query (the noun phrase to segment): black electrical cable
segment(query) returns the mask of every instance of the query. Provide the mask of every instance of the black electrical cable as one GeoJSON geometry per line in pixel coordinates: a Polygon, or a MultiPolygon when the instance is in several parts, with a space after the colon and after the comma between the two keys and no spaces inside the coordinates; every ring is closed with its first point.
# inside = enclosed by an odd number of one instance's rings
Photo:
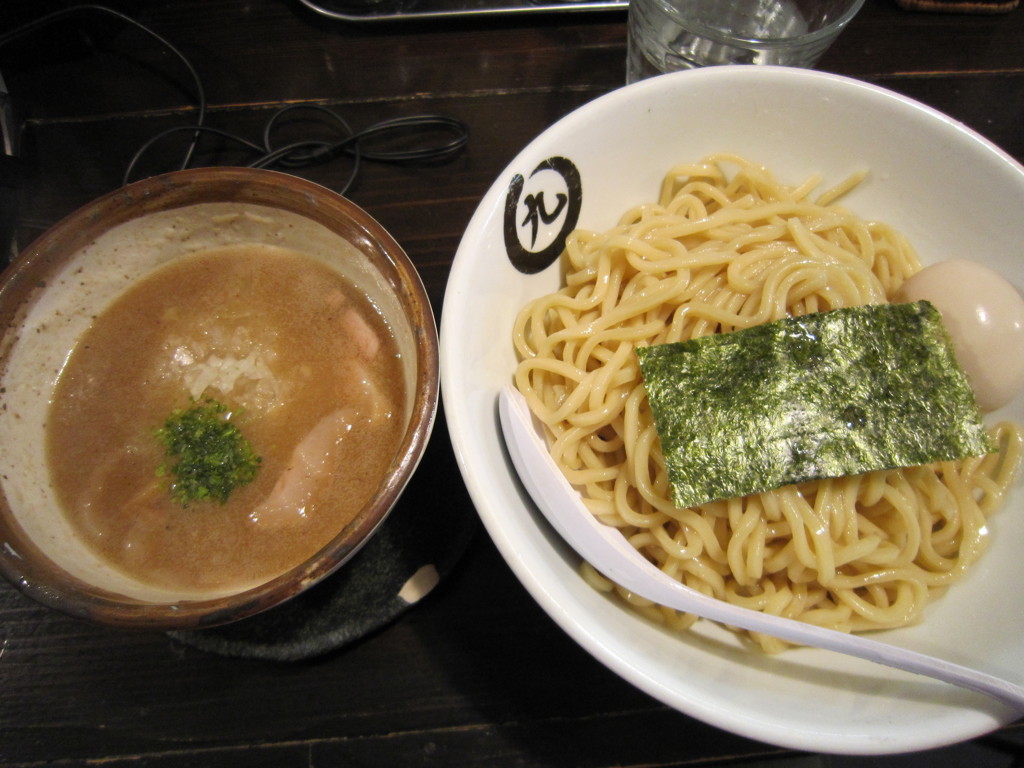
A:
{"type": "MultiPolygon", "coordinates": [[[[101,5],[76,5],[48,14],[0,35],[0,48],[9,43],[32,32],[58,22],[70,16],[80,13],[97,13],[110,16],[149,35],[174,55],[182,64],[190,75],[196,92],[197,106],[197,119],[194,128],[200,128],[204,125],[206,116],[206,101],[204,89],[200,78],[189,60],[175,46],[162,36],[128,16],[117,11],[101,5]]],[[[200,135],[196,131],[189,145],[181,165],[182,170],[189,166],[200,135]]]]}
{"type": "Polygon", "coordinates": [[[295,169],[329,161],[344,153],[352,159],[348,177],[336,190],[342,195],[349,190],[358,175],[363,159],[395,164],[409,164],[444,161],[457,154],[469,140],[469,129],[465,123],[455,118],[431,114],[407,116],[384,120],[357,132],[339,115],[321,104],[292,104],[275,111],[264,126],[262,144],[206,125],[207,105],[202,82],[189,60],[167,40],[140,23],[121,13],[101,5],[77,5],[47,15],[0,35],[0,49],[9,42],[80,12],[95,12],[112,16],[150,35],[179,59],[193,80],[198,104],[196,124],[171,127],[151,137],[131,156],[121,182],[128,184],[141,157],[156,143],[176,133],[192,133],[180,169],[188,168],[192,162],[200,137],[205,134],[214,135],[247,148],[255,157],[246,164],[250,167],[295,169]],[[284,116],[297,110],[316,111],[340,132],[335,140],[305,139],[275,147],[271,137],[284,116]],[[426,131],[446,133],[444,140],[400,149],[373,149],[366,146],[368,142],[413,136],[426,131]]]}
{"type": "Polygon", "coordinates": [[[276,166],[289,169],[301,168],[328,161],[340,154],[348,154],[352,160],[352,167],[346,180],[334,189],[340,194],[346,194],[357,176],[362,158],[384,163],[410,164],[444,160],[460,151],[469,139],[468,127],[457,119],[441,115],[419,115],[395,118],[379,122],[355,133],[342,118],[326,108],[315,105],[291,105],[275,113],[264,128],[264,144],[259,144],[239,136],[211,127],[179,126],[166,129],[145,142],[132,157],[125,172],[123,184],[129,183],[135,166],[152,145],[176,133],[195,131],[215,135],[241,145],[257,155],[245,165],[255,168],[270,168],[276,166]],[[346,133],[339,140],[306,139],[275,148],[269,140],[274,124],[283,113],[298,108],[315,109],[328,115],[345,129],[346,133]],[[369,150],[364,146],[364,142],[390,134],[420,131],[424,129],[442,130],[450,135],[446,140],[433,144],[398,150],[369,150]]]}
{"type": "MultiPolygon", "coordinates": [[[[351,137],[354,133],[348,122],[328,108],[315,104],[291,104],[276,111],[267,122],[263,131],[263,146],[268,156],[274,154],[278,155],[277,162],[284,167],[297,167],[326,159],[334,154],[331,143],[314,141],[302,142],[290,146],[292,151],[285,151],[285,147],[273,151],[272,134],[281,118],[289,113],[299,111],[312,111],[317,112],[335,122],[340,129],[344,137],[351,137]],[[300,152],[305,147],[310,148],[307,153],[300,152]]],[[[256,167],[265,167],[269,162],[257,160],[252,165],[256,167]]],[[[352,151],[356,158],[354,162],[358,163],[359,150],[357,145],[352,151]]]]}

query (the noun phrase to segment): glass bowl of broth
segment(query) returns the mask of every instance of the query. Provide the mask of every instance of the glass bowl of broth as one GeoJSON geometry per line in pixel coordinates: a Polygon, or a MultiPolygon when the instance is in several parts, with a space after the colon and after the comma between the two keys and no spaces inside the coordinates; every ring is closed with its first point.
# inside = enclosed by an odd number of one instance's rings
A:
{"type": "Polygon", "coordinates": [[[430,303],[418,274],[400,245],[362,209],[328,189],[286,174],[254,169],[210,168],[169,173],[112,192],[70,215],[29,246],[2,277],[0,300],[3,334],[0,344],[0,570],[15,586],[38,601],[74,616],[105,624],[163,629],[214,626],[247,617],[285,601],[331,574],[359,550],[387,517],[417,466],[433,426],[438,398],[437,335],[430,303]]]}

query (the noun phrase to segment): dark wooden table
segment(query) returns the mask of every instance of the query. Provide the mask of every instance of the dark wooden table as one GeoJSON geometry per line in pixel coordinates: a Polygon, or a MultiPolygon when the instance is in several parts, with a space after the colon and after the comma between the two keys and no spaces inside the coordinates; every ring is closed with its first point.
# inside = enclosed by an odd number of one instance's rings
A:
{"type": "MultiPolygon", "coordinates": [[[[36,605],[6,584],[0,585],[0,764],[7,766],[427,766],[658,766],[754,764],[776,766],[1010,766],[1024,759],[1024,730],[1014,726],[970,743],[919,754],[873,759],[791,753],[723,732],[664,707],[616,677],[569,640],[521,588],[482,530],[477,528],[457,566],[434,592],[405,615],[345,648],[314,659],[288,663],[226,657],[197,649],[160,633],[136,633],[88,625],[36,605]]],[[[393,233],[416,262],[439,313],[453,253],[476,204],[497,175],[520,148],[557,118],[623,83],[625,13],[607,12],[386,23],[343,22],[318,16],[295,0],[112,0],[109,6],[127,13],[177,46],[193,65],[206,89],[209,125],[257,140],[270,113],[289,103],[329,106],[358,129],[389,118],[431,112],[457,117],[471,128],[470,144],[450,163],[415,166],[367,163],[348,194],[393,233]]],[[[195,120],[196,95],[184,67],[157,40],[112,18],[86,13],[0,46],[0,68],[24,125],[17,239],[20,246],[76,207],[119,186],[132,153],[161,130],[195,120]]],[[[870,0],[818,67],[862,78],[922,100],[972,127],[1024,161],[1024,9],[998,15],[958,15],[903,11],[890,0],[870,0]]],[[[414,485],[401,504],[437,497],[469,527],[475,520],[441,419],[414,485]]],[[[0,35],[67,2],[1,0],[0,35]]],[[[194,164],[241,163],[247,156],[229,141],[204,138],[194,164]]],[[[172,170],[182,155],[182,144],[168,139],[145,155],[139,174],[172,170]]],[[[331,187],[342,183],[348,166],[341,160],[295,172],[331,187]]]]}

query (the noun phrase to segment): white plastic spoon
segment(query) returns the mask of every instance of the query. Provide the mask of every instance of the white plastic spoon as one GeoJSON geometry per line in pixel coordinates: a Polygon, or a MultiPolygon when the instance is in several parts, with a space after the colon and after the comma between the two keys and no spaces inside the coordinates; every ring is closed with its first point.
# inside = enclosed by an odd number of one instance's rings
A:
{"type": "Polygon", "coordinates": [[[703,594],[673,579],[644,558],[617,530],[600,522],[587,509],[578,493],[557,468],[534,424],[534,420],[522,395],[509,385],[499,393],[499,418],[510,456],[529,494],[558,533],[578,554],[609,579],[638,595],[664,606],[739,628],[769,635],[797,644],[834,651],[925,676],[988,695],[1019,711],[1024,712],[1024,687],[985,673],[944,660],[870,639],[740,607],[703,594]]]}

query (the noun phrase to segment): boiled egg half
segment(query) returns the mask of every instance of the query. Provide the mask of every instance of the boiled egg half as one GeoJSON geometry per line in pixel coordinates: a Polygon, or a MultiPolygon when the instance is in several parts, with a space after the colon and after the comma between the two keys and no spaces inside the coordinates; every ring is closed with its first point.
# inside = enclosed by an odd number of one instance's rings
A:
{"type": "Polygon", "coordinates": [[[928,266],[906,280],[897,293],[896,300],[910,302],[928,299],[939,311],[952,341],[958,360],[973,388],[978,406],[984,411],[993,411],[1010,402],[1024,387],[1024,300],[1016,288],[996,272],[978,263],[961,259],[955,259],[928,266]]]}

